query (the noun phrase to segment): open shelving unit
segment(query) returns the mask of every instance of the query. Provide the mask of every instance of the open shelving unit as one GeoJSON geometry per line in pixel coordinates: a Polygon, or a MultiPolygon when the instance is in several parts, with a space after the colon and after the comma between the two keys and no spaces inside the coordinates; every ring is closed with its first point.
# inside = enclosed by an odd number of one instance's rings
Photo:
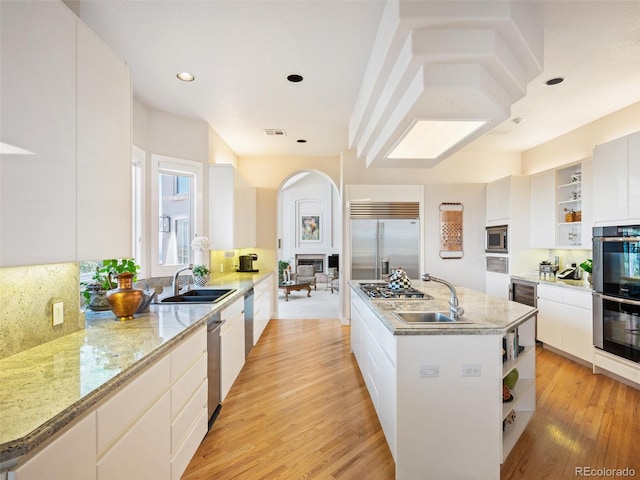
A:
{"type": "Polygon", "coordinates": [[[559,248],[580,248],[582,244],[582,240],[581,236],[582,226],[581,218],[582,212],[582,179],[581,164],[577,163],[565,168],[558,169],[556,182],[557,186],[556,198],[557,202],[556,233],[556,243],[559,248]]]}
{"type": "MultiPolygon", "coordinates": [[[[503,463],[524,431],[535,411],[536,406],[535,369],[535,328],[536,316],[516,327],[519,340],[519,344],[525,347],[516,359],[504,361],[502,371],[502,380],[516,367],[518,371],[519,378],[512,392],[513,400],[502,404],[502,421],[503,425],[510,412],[514,411],[516,415],[514,421],[503,428],[502,441],[502,452],[501,463],[503,463]]],[[[502,389],[499,396],[502,397],[502,389]]]]}

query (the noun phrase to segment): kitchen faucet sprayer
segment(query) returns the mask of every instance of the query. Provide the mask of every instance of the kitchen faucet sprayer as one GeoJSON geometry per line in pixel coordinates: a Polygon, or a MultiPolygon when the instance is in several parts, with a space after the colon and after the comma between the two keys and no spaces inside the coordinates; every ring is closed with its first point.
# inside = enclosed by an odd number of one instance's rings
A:
{"type": "Polygon", "coordinates": [[[180,268],[174,273],[173,277],[172,288],[174,297],[175,296],[179,295],[182,287],[188,284],[188,279],[184,284],[180,285],[178,279],[179,274],[185,271],[193,269],[193,263],[188,265],[180,268]]]}
{"type": "Polygon", "coordinates": [[[451,298],[449,302],[450,308],[450,315],[455,319],[464,314],[464,309],[460,307],[456,291],[454,286],[450,283],[442,279],[434,277],[427,273],[423,273],[421,276],[421,281],[432,281],[444,284],[449,288],[451,294],[451,298]]]}

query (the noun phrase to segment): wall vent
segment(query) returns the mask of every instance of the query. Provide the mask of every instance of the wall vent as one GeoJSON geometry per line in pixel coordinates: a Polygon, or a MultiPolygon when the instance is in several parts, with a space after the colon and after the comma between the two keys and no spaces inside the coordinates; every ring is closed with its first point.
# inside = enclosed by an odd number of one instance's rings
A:
{"type": "Polygon", "coordinates": [[[286,131],[283,129],[264,129],[265,134],[268,136],[286,136],[286,131]]]}
{"type": "Polygon", "coordinates": [[[389,219],[397,218],[412,219],[419,219],[419,202],[370,202],[352,201],[350,205],[350,218],[389,219]]]}

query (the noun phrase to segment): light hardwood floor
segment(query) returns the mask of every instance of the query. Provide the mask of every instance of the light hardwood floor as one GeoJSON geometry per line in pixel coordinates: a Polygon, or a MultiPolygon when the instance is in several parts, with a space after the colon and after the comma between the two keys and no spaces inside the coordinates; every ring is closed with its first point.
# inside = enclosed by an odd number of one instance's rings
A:
{"type": "MultiPolygon", "coordinates": [[[[356,363],[349,347],[349,327],[341,326],[338,320],[272,320],[249,356],[246,364],[232,388],[214,425],[200,446],[183,476],[183,480],[334,479],[394,480],[394,463],[356,363]]],[[[640,478],[640,392],[601,375],[592,375],[590,370],[551,352],[538,348],[537,369],[538,409],[526,431],[501,469],[501,480],[576,479],[576,467],[635,468],[635,478],[640,478]]]]}

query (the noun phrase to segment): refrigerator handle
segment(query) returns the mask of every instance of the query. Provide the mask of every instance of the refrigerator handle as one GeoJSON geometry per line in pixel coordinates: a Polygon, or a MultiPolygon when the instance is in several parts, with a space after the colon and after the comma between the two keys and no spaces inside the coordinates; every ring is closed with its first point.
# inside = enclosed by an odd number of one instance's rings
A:
{"type": "Polygon", "coordinates": [[[377,223],[378,226],[377,231],[377,239],[376,246],[377,244],[376,259],[376,271],[377,279],[382,280],[384,273],[382,267],[382,258],[384,249],[384,245],[382,243],[384,236],[384,222],[379,220],[377,223]]]}

